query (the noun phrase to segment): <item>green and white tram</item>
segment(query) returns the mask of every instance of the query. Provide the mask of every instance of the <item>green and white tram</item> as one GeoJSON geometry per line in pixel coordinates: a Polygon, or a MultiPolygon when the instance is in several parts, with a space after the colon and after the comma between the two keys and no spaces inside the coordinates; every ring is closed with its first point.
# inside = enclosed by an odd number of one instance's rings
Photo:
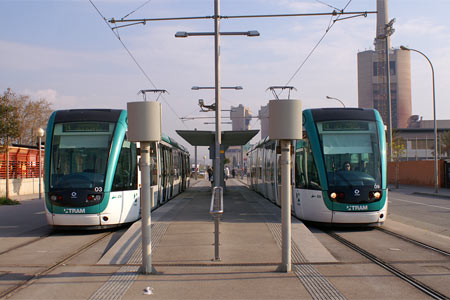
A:
{"type": "MultiPolygon", "coordinates": [[[[123,110],[101,109],[75,109],[55,111],[48,120],[45,153],[45,205],[47,221],[51,225],[57,227],[102,228],[133,222],[140,218],[140,172],[138,166],[139,145],[126,140],[127,122],[127,112],[123,110]]],[[[154,195],[153,209],[188,188],[189,183],[189,155],[185,148],[163,135],[163,140],[151,148],[151,189],[154,195]]]]}
{"type": "MultiPolygon", "coordinates": [[[[386,149],[384,125],[378,111],[371,109],[343,108],[325,108],[303,110],[303,140],[293,142],[292,165],[292,212],[301,220],[337,224],[366,224],[379,225],[385,221],[387,214],[388,196],[386,170],[386,149]]],[[[281,179],[279,166],[280,155],[276,154],[277,142],[266,139],[257,144],[249,153],[248,162],[249,185],[255,190],[279,205],[281,179]]]]}

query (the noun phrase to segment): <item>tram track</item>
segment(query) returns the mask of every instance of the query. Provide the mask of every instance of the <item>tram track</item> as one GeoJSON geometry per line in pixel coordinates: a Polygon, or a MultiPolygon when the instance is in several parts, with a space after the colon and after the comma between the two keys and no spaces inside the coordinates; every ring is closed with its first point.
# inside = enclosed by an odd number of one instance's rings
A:
{"type": "MultiPolygon", "coordinates": [[[[44,267],[45,268],[29,276],[29,278],[20,282],[14,286],[4,291],[0,291],[0,300],[7,299],[14,295],[21,290],[33,284],[37,280],[48,274],[57,268],[65,264],[72,259],[79,255],[107,237],[113,234],[114,232],[110,231],[102,234],[98,237],[82,246],[74,251],[66,255],[55,263],[44,267]]],[[[41,238],[37,238],[36,240],[32,241],[28,244],[35,242],[41,238]]],[[[18,246],[22,247],[25,245],[20,245],[18,246]]],[[[6,252],[13,250],[11,249],[6,252]]]]}
{"type": "Polygon", "coordinates": [[[55,234],[53,233],[55,232],[51,231],[40,236],[28,241],[21,243],[10,248],[0,252],[0,255],[6,254],[12,251],[16,250],[34,243],[44,239],[53,235],[55,234]]]}
{"type": "MultiPolygon", "coordinates": [[[[403,280],[424,293],[434,299],[445,300],[450,300],[450,297],[443,294],[429,286],[411,276],[395,267],[391,264],[387,262],[366,250],[360,247],[341,236],[334,232],[330,231],[324,231],[326,234],[339,242],[344,245],[370,260],[372,262],[386,270],[399,278],[403,280]]],[[[434,248],[430,246],[428,246],[432,248],[425,247],[428,249],[434,248]]],[[[425,245],[425,244],[418,242],[419,243],[425,245]]]]}
{"type": "Polygon", "coordinates": [[[447,257],[450,257],[450,252],[440,249],[413,239],[394,232],[380,227],[376,227],[375,229],[384,233],[395,237],[420,247],[433,251],[443,255],[447,257]]]}

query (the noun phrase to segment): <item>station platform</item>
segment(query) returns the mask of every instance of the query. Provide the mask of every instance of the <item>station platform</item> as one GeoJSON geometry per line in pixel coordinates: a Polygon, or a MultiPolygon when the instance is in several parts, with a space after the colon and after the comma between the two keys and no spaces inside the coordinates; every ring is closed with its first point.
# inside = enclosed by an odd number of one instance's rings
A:
{"type": "Polygon", "coordinates": [[[89,299],[148,299],[150,293],[152,299],[345,299],[332,283],[315,269],[312,263],[333,263],[337,261],[322,245],[301,222],[293,218],[292,223],[292,254],[293,272],[289,273],[276,272],[281,262],[281,213],[279,208],[259,195],[251,191],[239,180],[229,178],[224,195],[224,212],[220,225],[220,261],[214,261],[214,223],[209,211],[211,196],[210,182],[203,180],[195,181],[187,191],[152,212],[152,263],[157,273],[149,275],[140,274],[139,269],[142,263],[141,234],[141,222],[136,222],[97,263],[99,267],[103,266],[118,265],[118,269],[89,299]]]}

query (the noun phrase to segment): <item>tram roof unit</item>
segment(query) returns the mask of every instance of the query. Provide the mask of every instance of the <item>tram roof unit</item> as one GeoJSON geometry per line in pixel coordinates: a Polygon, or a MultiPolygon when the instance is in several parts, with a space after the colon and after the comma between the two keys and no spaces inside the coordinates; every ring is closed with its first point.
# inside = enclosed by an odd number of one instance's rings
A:
{"type": "Polygon", "coordinates": [[[109,109],[71,109],[67,110],[61,110],[55,111],[55,123],[60,123],[70,121],[78,122],[87,121],[98,121],[113,122],[117,122],[121,113],[125,110],[109,109]]]}
{"type": "MultiPolygon", "coordinates": [[[[69,109],[67,110],[59,110],[55,111],[55,123],[61,123],[70,121],[75,122],[96,121],[113,122],[117,122],[124,111],[126,114],[126,110],[114,109],[69,109]]],[[[180,144],[172,138],[162,133],[162,140],[174,147],[179,149],[185,152],[188,152],[187,148],[180,144]]]]}
{"type": "Polygon", "coordinates": [[[314,109],[306,109],[302,112],[311,111],[314,121],[321,121],[342,120],[361,120],[376,121],[377,119],[376,114],[374,109],[356,108],[316,108],[314,109]]]}

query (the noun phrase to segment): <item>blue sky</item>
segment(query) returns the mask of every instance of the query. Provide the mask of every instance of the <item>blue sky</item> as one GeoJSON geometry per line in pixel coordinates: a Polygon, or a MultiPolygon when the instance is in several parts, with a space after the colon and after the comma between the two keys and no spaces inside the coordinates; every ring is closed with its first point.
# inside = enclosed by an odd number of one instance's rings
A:
{"type": "MultiPolygon", "coordinates": [[[[52,102],[54,109],[79,108],[126,108],[126,102],[142,100],[136,93],[142,89],[154,88],[138,68],[88,0],[0,0],[0,92],[11,87],[16,93],[27,94],[36,99],[43,97],[52,102]]],[[[221,31],[237,31],[258,30],[262,36],[256,38],[238,37],[222,37],[222,86],[242,85],[243,91],[223,91],[222,96],[222,109],[228,109],[232,105],[245,104],[256,115],[260,107],[272,99],[271,93],[265,91],[270,85],[285,85],[329,26],[330,17],[315,17],[259,19],[231,19],[221,21],[221,31]]],[[[214,91],[191,91],[192,85],[212,86],[214,82],[213,38],[207,37],[173,38],[176,31],[213,31],[213,20],[155,22],[119,29],[119,35],[157,88],[169,90],[163,100],[163,131],[181,141],[173,130],[180,129],[214,130],[214,125],[204,125],[205,120],[181,122],[177,117],[192,116],[214,116],[198,112],[198,99],[203,98],[206,103],[213,103],[214,91]]],[[[373,48],[376,15],[336,22],[316,50],[290,83],[298,89],[291,97],[303,100],[303,108],[335,106],[339,103],[324,99],[327,95],[341,99],[348,106],[357,106],[357,51],[373,48]]],[[[391,0],[389,4],[389,18],[396,18],[395,32],[391,40],[393,48],[405,45],[423,52],[432,60],[436,74],[436,102],[438,119],[450,119],[450,83],[450,22],[446,14],[450,9],[450,0],[391,0]]],[[[300,1],[286,0],[221,0],[221,15],[329,12],[333,9],[320,2],[342,9],[349,0],[300,1]]],[[[153,0],[129,17],[134,18],[177,17],[184,16],[209,16],[213,14],[213,0],[153,0]]],[[[411,52],[413,114],[420,114],[426,119],[432,119],[432,93],[430,69],[425,59],[417,54],[411,52]]],[[[143,4],[147,0],[92,0],[107,19],[114,18],[119,19],[143,4]]],[[[376,9],[376,0],[352,0],[346,11],[372,11],[376,9]]],[[[253,129],[259,129],[259,122],[252,120],[253,129]]],[[[202,148],[199,155],[203,156],[208,151],[202,148]]],[[[223,130],[231,130],[230,125],[224,125],[223,130]]]]}

